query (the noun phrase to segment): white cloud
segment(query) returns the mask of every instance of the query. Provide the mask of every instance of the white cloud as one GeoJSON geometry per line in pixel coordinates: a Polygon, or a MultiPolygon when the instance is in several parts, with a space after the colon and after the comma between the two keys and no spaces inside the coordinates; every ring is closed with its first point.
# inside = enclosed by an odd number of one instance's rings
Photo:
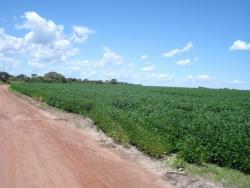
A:
{"type": "Polygon", "coordinates": [[[173,79],[174,76],[172,75],[160,74],[155,75],[160,79],[163,80],[169,80],[173,79]]]}
{"type": "Polygon", "coordinates": [[[169,57],[167,58],[174,57],[177,55],[190,50],[193,48],[193,44],[192,42],[188,42],[183,48],[177,48],[163,54],[164,57],[169,57]]]}
{"type": "Polygon", "coordinates": [[[188,80],[193,80],[195,78],[193,76],[189,75],[185,78],[188,80]]]}
{"type": "Polygon", "coordinates": [[[207,80],[211,80],[211,77],[209,75],[203,74],[201,74],[196,77],[200,80],[205,80],[203,81],[207,80]]]}
{"type": "Polygon", "coordinates": [[[0,53],[4,54],[9,53],[7,54],[12,53],[12,54],[17,52],[22,46],[22,40],[23,39],[19,38],[6,34],[4,28],[0,28],[0,53]]]}
{"type": "Polygon", "coordinates": [[[124,58],[119,55],[115,52],[111,50],[111,49],[107,47],[103,47],[103,56],[101,59],[97,60],[90,60],[86,59],[80,60],[74,60],[68,61],[67,60],[66,65],[72,68],[73,67],[78,67],[84,70],[88,69],[88,71],[93,70],[107,71],[111,72],[110,71],[109,69],[113,69],[117,68],[119,69],[124,66],[127,67],[132,67],[133,65],[133,63],[125,63],[124,58]]]}
{"type": "Polygon", "coordinates": [[[25,21],[20,25],[16,27],[20,29],[26,29],[30,31],[24,36],[24,41],[29,43],[42,44],[49,44],[53,43],[58,40],[64,39],[63,33],[64,27],[61,25],[56,25],[53,21],[49,20],[47,20],[39,15],[35,12],[29,11],[30,12],[25,12],[23,16],[22,17],[25,21]]]}
{"type": "Polygon", "coordinates": [[[71,38],[74,42],[78,43],[82,43],[86,41],[89,37],[89,35],[94,34],[95,32],[89,28],[88,27],[78,26],[74,26],[72,27],[74,32],[72,38],[71,38]]]}
{"type": "Polygon", "coordinates": [[[79,49],[73,46],[76,43],[81,43],[87,40],[90,35],[95,32],[87,27],[79,26],[72,26],[73,32],[71,33],[65,33],[63,26],[57,24],[51,20],[45,19],[35,12],[26,12],[22,17],[22,23],[15,27],[20,30],[24,30],[23,36],[19,37],[7,34],[3,28],[0,28],[0,66],[1,70],[5,70],[13,73],[15,69],[20,73],[29,70],[29,73],[34,72],[40,74],[44,74],[45,72],[52,71],[62,72],[65,76],[86,78],[93,79],[106,79],[111,77],[115,77],[119,79],[127,80],[131,79],[134,73],[133,69],[134,67],[132,62],[125,62],[124,58],[109,48],[107,47],[103,47],[103,56],[98,60],[89,60],[70,58],[80,52],[79,49]],[[17,59],[22,59],[20,64],[17,59]],[[63,65],[59,65],[58,63],[63,63],[63,65]]]}
{"type": "Polygon", "coordinates": [[[155,66],[153,65],[149,65],[144,67],[140,70],[144,72],[149,72],[154,70],[155,68],[155,66]]]}
{"type": "Polygon", "coordinates": [[[134,74],[132,75],[135,82],[141,83],[145,83],[146,85],[150,84],[148,85],[164,85],[165,82],[165,85],[167,81],[173,80],[174,76],[172,75],[165,74],[161,73],[149,72],[140,72],[142,73],[134,74]]]}
{"type": "Polygon", "coordinates": [[[128,67],[133,67],[134,65],[134,63],[132,62],[128,64],[128,67]]]}
{"type": "Polygon", "coordinates": [[[200,74],[196,76],[194,76],[190,75],[186,76],[185,80],[196,82],[197,81],[207,81],[212,80],[212,77],[206,74],[200,74]]]}
{"type": "Polygon", "coordinates": [[[37,68],[40,69],[44,68],[46,66],[44,64],[30,61],[29,63],[28,61],[28,64],[37,68]]]}
{"type": "Polygon", "coordinates": [[[91,78],[92,76],[96,76],[97,72],[96,74],[96,71],[88,71],[90,70],[83,72],[80,74],[86,78],[91,78]]]}
{"type": "Polygon", "coordinates": [[[198,57],[195,57],[194,60],[195,62],[200,61],[202,60],[198,57]]]}
{"type": "Polygon", "coordinates": [[[143,60],[149,59],[147,58],[149,57],[145,54],[143,54],[140,59],[143,60]]]}
{"type": "Polygon", "coordinates": [[[94,31],[86,27],[80,26],[74,26],[73,28],[74,32],[72,34],[68,35],[64,33],[64,25],[58,25],[51,20],[47,20],[35,12],[30,11],[25,13],[21,17],[23,22],[15,27],[18,29],[27,30],[27,32],[21,37],[12,36],[8,34],[6,34],[4,28],[0,28],[0,53],[7,57],[16,58],[20,58],[28,63],[26,64],[40,69],[48,66],[48,64],[55,64],[65,62],[70,58],[68,57],[75,56],[80,50],[73,46],[74,42],[83,42],[87,40],[90,34],[92,34],[94,31]]]}
{"type": "Polygon", "coordinates": [[[11,57],[5,56],[4,55],[0,53],[0,70],[5,71],[12,73],[14,73],[20,66],[20,61],[16,60],[16,59],[11,57]]]}
{"type": "Polygon", "coordinates": [[[106,75],[109,77],[113,77],[117,75],[113,72],[111,72],[106,75]]]}
{"type": "Polygon", "coordinates": [[[234,41],[234,42],[230,48],[231,51],[240,50],[250,50],[250,43],[246,43],[246,42],[239,40],[238,40],[234,41]]]}
{"type": "Polygon", "coordinates": [[[103,56],[99,59],[93,60],[89,59],[89,60],[85,59],[71,60],[67,61],[64,65],[66,66],[60,67],[57,71],[66,73],[65,74],[65,76],[72,77],[77,77],[77,76],[83,79],[86,78],[96,80],[104,80],[108,79],[115,78],[122,81],[128,81],[132,79],[134,74],[135,74],[132,62],[128,62],[122,57],[108,47],[103,47],[103,56]]]}
{"type": "Polygon", "coordinates": [[[117,54],[107,47],[103,46],[105,47],[103,47],[104,53],[103,57],[102,62],[106,64],[117,64],[115,65],[123,64],[123,58],[119,55],[117,54]]]}
{"type": "Polygon", "coordinates": [[[192,63],[190,59],[182,59],[184,60],[180,60],[175,63],[178,65],[182,65],[183,66],[187,65],[191,65],[192,63]]]}
{"type": "Polygon", "coordinates": [[[238,79],[234,80],[231,80],[230,83],[235,84],[243,84],[244,82],[240,80],[236,80],[238,79]]]}
{"type": "Polygon", "coordinates": [[[73,67],[69,67],[73,70],[77,70],[75,71],[80,70],[81,70],[81,68],[76,66],[71,66],[73,67]]]}

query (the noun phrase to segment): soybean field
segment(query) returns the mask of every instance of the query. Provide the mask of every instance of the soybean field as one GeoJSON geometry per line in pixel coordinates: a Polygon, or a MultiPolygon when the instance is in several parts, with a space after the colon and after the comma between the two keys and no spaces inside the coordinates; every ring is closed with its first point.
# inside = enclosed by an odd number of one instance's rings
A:
{"type": "Polygon", "coordinates": [[[233,90],[225,89],[189,88],[147,87],[143,86],[129,85],[95,84],[69,83],[12,83],[11,88],[24,94],[38,99],[45,102],[50,105],[67,111],[90,117],[100,129],[120,143],[125,144],[132,144],[142,151],[154,157],[160,158],[168,155],[172,153],[176,153],[178,157],[188,162],[197,164],[210,163],[225,167],[239,170],[248,174],[250,173],[250,91],[233,90]]]}

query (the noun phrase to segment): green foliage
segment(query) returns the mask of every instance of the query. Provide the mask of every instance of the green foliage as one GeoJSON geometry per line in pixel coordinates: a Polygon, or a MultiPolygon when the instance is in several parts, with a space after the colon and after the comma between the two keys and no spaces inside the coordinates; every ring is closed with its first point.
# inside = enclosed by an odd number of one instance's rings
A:
{"type": "Polygon", "coordinates": [[[171,153],[177,153],[179,158],[189,162],[198,164],[209,163],[240,170],[246,173],[250,173],[250,91],[228,90],[223,89],[219,90],[200,88],[198,89],[176,88],[147,87],[128,85],[84,84],[70,83],[72,84],[54,83],[17,83],[11,85],[12,88],[25,94],[42,100],[50,105],[60,108],[66,111],[77,113],[90,117],[97,125],[101,129],[117,141],[125,144],[129,143],[134,145],[141,150],[150,155],[157,157],[162,157],[171,153]]]}
{"type": "Polygon", "coordinates": [[[66,82],[66,78],[62,75],[56,72],[48,72],[50,73],[46,73],[43,78],[45,82],[66,82]]]}
{"type": "Polygon", "coordinates": [[[0,81],[5,82],[6,83],[9,79],[10,75],[6,72],[0,72],[0,81]]]}
{"type": "Polygon", "coordinates": [[[164,163],[167,168],[171,168],[175,171],[181,169],[179,168],[185,169],[185,173],[186,171],[189,176],[197,177],[197,175],[206,179],[209,179],[216,183],[219,183],[218,187],[222,187],[219,185],[222,184],[224,188],[225,187],[238,188],[246,188],[250,187],[250,175],[246,174],[243,173],[237,170],[230,169],[211,164],[207,164],[199,165],[188,163],[181,158],[174,154],[169,156],[167,156],[163,161],[163,165],[164,163]]]}

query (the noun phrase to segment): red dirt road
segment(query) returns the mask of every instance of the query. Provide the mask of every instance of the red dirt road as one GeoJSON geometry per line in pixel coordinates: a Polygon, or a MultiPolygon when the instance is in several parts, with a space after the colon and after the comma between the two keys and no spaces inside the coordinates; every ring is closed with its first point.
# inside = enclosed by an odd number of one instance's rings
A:
{"type": "Polygon", "coordinates": [[[54,120],[46,116],[37,108],[10,93],[6,86],[0,86],[0,188],[81,188],[79,187],[94,188],[98,187],[103,188],[109,187],[124,188],[137,188],[162,187],[158,178],[134,162],[124,159],[113,151],[99,145],[84,134],[75,128],[65,126],[59,121],[54,120]]]}

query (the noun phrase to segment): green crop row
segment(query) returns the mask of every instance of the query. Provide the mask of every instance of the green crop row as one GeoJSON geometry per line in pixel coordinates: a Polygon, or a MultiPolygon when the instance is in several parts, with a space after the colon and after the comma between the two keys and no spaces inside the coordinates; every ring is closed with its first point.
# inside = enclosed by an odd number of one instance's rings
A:
{"type": "Polygon", "coordinates": [[[229,90],[225,89],[218,90],[202,88],[197,89],[179,88],[145,87],[141,86],[125,85],[70,84],[50,83],[17,83],[11,85],[12,88],[25,94],[42,100],[52,106],[60,108],[66,111],[77,113],[91,118],[96,124],[100,128],[107,134],[113,137],[115,140],[124,144],[131,144],[148,154],[155,157],[162,157],[171,153],[177,153],[180,158],[192,163],[201,164],[205,162],[240,170],[246,173],[250,173],[250,91],[229,90]]]}

